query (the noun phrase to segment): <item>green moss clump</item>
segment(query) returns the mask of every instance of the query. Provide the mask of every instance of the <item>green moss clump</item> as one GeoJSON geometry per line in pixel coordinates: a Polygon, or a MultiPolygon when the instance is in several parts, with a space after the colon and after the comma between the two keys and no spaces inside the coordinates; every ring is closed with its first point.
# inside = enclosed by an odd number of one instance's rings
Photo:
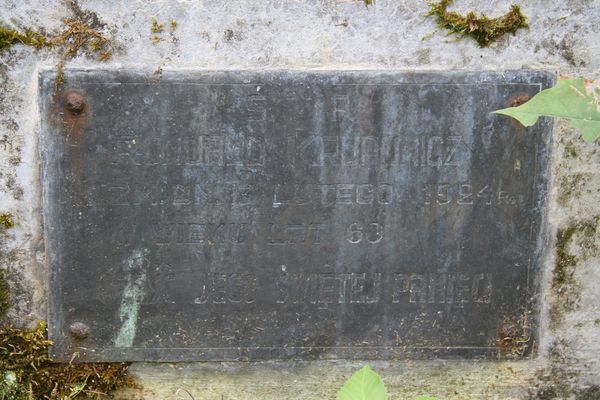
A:
{"type": "Polygon", "coordinates": [[[151,34],[151,40],[155,45],[163,40],[161,36],[161,35],[164,30],[164,25],[163,23],[159,23],[157,19],[156,18],[152,18],[150,30],[151,34]]]}
{"type": "Polygon", "coordinates": [[[23,400],[58,400],[92,398],[96,399],[105,398],[118,387],[133,386],[132,380],[127,374],[128,364],[120,363],[74,364],[55,364],[50,362],[47,355],[51,342],[47,339],[45,323],[39,323],[35,330],[21,330],[10,328],[0,328],[0,399],[23,400]]]}
{"type": "Polygon", "coordinates": [[[162,33],[164,30],[164,24],[157,22],[159,21],[155,18],[153,18],[151,24],[151,33],[155,34],[160,33],[162,33]]]}
{"type": "Polygon", "coordinates": [[[430,3],[430,11],[426,16],[435,16],[440,27],[448,30],[453,34],[472,37],[482,47],[487,47],[490,43],[508,33],[514,34],[518,29],[528,27],[527,19],[522,13],[519,6],[512,5],[510,11],[504,15],[496,18],[490,18],[483,14],[478,16],[472,11],[465,15],[451,11],[447,11],[448,6],[452,4],[454,0],[442,0],[438,2],[430,3]]]}
{"type": "Polygon", "coordinates": [[[50,45],[46,39],[45,36],[27,29],[25,32],[20,32],[6,27],[0,24],[0,51],[8,49],[15,44],[22,44],[32,46],[36,48],[41,48],[50,45]]]}
{"type": "Polygon", "coordinates": [[[0,215],[0,225],[2,225],[5,229],[9,229],[13,227],[14,227],[14,221],[13,216],[9,213],[3,213],[1,214],[0,215]]]}

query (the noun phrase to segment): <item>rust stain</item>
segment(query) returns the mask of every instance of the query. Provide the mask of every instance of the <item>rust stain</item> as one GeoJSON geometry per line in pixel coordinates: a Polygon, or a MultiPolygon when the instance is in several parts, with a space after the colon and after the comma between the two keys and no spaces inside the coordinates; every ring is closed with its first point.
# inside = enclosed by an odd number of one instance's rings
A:
{"type": "Polygon", "coordinates": [[[510,98],[508,102],[508,106],[511,107],[517,107],[525,103],[530,100],[530,95],[529,95],[525,93],[520,93],[510,98]]]}
{"type": "Polygon", "coordinates": [[[69,90],[62,93],[55,98],[54,109],[54,114],[58,117],[58,121],[63,129],[69,145],[80,145],[88,125],[89,105],[85,102],[85,98],[83,94],[75,90],[69,90]]]}
{"type": "Polygon", "coordinates": [[[82,148],[84,141],[86,130],[89,124],[90,106],[86,101],[85,96],[81,91],[70,89],[62,92],[53,97],[51,110],[53,122],[59,126],[64,136],[65,143],[68,149],[68,155],[72,171],[77,174],[81,173],[81,168],[83,164],[83,157],[82,148]]]}

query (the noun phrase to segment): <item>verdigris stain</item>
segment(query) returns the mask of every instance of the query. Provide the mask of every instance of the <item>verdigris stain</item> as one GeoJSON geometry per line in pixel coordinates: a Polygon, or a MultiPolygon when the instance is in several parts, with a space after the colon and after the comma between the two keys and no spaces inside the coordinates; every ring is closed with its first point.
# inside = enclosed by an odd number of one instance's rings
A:
{"type": "Polygon", "coordinates": [[[115,347],[131,347],[134,341],[137,327],[140,306],[146,295],[146,287],[148,262],[147,258],[149,251],[146,249],[134,251],[125,263],[124,272],[127,277],[127,282],[123,294],[119,311],[119,318],[122,324],[114,341],[115,347]]]}

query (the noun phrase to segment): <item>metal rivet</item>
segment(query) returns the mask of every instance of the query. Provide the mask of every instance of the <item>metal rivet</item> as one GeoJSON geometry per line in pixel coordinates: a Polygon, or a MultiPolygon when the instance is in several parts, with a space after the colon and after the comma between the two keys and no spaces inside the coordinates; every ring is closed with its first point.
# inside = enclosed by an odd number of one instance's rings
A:
{"type": "Polygon", "coordinates": [[[85,100],[83,95],[73,90],[66,93],[64,97],[65,101],[65,108],[73,114],[78,115],[82,113],[85,109],[86,103],[85,105],[85,100]]]}
{"type": "Polygon", "coordinates": [[[517,107],[525,103],[530,100],[530,96],[527,94],[522,94],[524,93],[513,96],[509,101],[509,106],[512,107],[517,107]]]}
{"type": "Polygon", "coordinates": [[[81,322],[75,322],[70,325],[69,331],[70,333],[74,338],[82,340],[88,337],[90,333],[90,329],[89,326],[81,322]]]}

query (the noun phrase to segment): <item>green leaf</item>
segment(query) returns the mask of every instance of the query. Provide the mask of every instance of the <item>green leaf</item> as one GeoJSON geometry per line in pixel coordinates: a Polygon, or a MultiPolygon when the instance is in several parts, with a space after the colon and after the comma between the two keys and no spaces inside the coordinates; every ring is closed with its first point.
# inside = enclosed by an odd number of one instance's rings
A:
{"type": "Polygon", "coordinates": [[[351,378],[347,381],[338,392],[337,395],[338,400],[387,400],[388,398],[386,388],[378,374],[371,370],[369,366],[364,366],[362,369],[353,374],[351,378]]]}
{"type": "Polygon", "coordinates": [[[597,89],[591,92],[587,90],[584,79],[578,78],[559,81],[557,85],[552,88],[544,90],[525,103],[517,107],[508,108],[494,111],[494,113],[507,115],[516,119],[525,126],[531,126],[536,123],[540,116],[562,117],[570,119],[572,126],[581,131],[585,142],[592,142],[600,136],[600,91],[597,89]]]}

